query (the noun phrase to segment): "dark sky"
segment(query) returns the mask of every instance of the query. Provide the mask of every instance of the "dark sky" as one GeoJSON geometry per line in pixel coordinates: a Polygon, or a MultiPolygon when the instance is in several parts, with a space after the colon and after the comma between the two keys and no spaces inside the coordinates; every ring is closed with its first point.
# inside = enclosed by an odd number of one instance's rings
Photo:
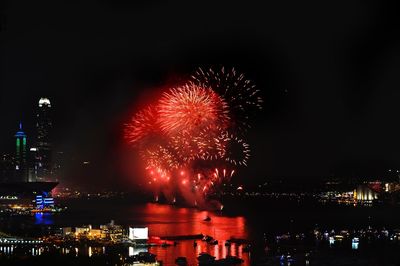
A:
{"type": "MultiPolygon", "coordinates": [[[[248,137],[253,153],[248,168],[241,171],[241,178],[263,180],[273,176],[301,178],[324,177],[333,174],[350,174],[354,171],[373,171],[377,168],[400,167],[400,80],[400,43],[398,22],[394,7],[375,4],[365,1],[348,1],[329,3],[325,1],[263,1],[241,4],[231,1],[156,1],[135,1],[128,5],[114,1],[81,1],[75,5],[65,1],[7,1],[2,4],[0,56],[1,71],[0,100],[0,152],[11,152],[14,135],[19,119],[26,124],[28,134],[32,131],[36,102],[42,96],[48,96],[53,103],[56,146],[76,161],[87,160],[93,162],[87,181],[108,184],[117,180],[123,185],[125,181],[116,178],[120,173],[120,162],[126,154],[121,153],[121,135],[122,125],[133,111],[136,103],[149,98],[158,87],[181,82],[198,66],[222,65],[234,67],[253,80],[262,91],[266,106],[256,119],[248,137]]],[[[71,165],[67,170],[68,181],[77,181],[82,174],[71,165]]]]}

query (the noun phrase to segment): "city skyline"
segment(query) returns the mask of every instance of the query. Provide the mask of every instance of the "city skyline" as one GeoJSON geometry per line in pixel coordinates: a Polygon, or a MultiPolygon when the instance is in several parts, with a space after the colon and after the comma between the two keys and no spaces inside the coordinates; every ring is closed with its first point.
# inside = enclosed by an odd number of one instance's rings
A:
{"type": "MultiPolygon", "coordinates": [[[[306,183],[316,179],[314,178],[321,179],[318,181],[325,181],[331,179],[339,178],[341,180],[350,180],[354,183],[358,178],[360,182],[367,180],[384,180],[389,176],[391,176],[391,171],[396,171],[396,164],[385,161],[381,161],[372,166],[364,162],[354,161],[352,162],[348,162],[341,168],[336,169],[338,172],[330,171],[329,174],[318,176],[299,176],[271,175],[264,179],[260,178],[256,179],[254,184],[261,184],[265,181],[273,181],[281,179],[281,178],[290,180],[294,178],[305,177],[310,177],[310,180],[304,180],[306,183]]],[[[40,97],[36,102],[36,107],[39,106],[37,115],[33,115],[33,120],[29,119],[31,126],[28,137],[25,135],[27,146],[27,153],[32,152],[31,148],[38,146],[38,118],[45,100],[45,106],[50,105],[50,100],[45,97],[40,97]]],[[[90,155],[89,157],[82,157],[78,160],[74,160],[75,167],[79,169],[80,164],[92,163],[90,155]]],[[[74,180],[69,180],[65,173],[62,174],[66,177],[62,181],[62,185],[67,185],[79,186],[79,183],[74,180]]],[[[4,156],[18,156],[15,153],[15,142],[8,151],[1,151],[4,156]]],[[[112,188],[122,188],[124,183],[124,179],[120,179],[119,182],[115,182],[112,188]]],[[[109,183],[106,182],[99,186],[99,188],[103,189],[108,187],[109,183]]],[[[55,157],[57,153],[65,153],[61,150],[57,149],[52,152],[55,157]]],[[[238,179],[237,182],[251,185],[251,183],[238,179]]],[[[22,133],[21,129],[22,121],[18,123],[19,129],[22,133]]],[[[145,179],[141,179],[140,184],[146,183],[145,179]]],[[[69,159],[71,160],[74,156],[73,154],[68,154],[70,155],[69,159]]],[[[65,169],[60,169],[58,170],[62,173],[65,169]]],[[[83,187],[85,187],[86,183],[82,182],[83,187]]],[[[35,178],[30,180],[41,180],[36,178],[35,178]]],[[[85,174],[90,175],[90,171],[85,174]]],[[[30,179],[31,173],[28,173],[30,179]]],[[[121,126],[118,130],[122,130],[121,126]]],[[[54,144],[46,144],[51,146],[54,144]]],[[[127,121],[130,121],[127,116],[127,121]]],[[[27,156],[31,156],[29,153],[27,156]]]]}

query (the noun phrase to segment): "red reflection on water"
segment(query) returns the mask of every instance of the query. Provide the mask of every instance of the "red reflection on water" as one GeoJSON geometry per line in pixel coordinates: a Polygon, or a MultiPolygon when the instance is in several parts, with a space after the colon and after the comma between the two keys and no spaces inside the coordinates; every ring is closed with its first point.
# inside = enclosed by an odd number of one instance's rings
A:
{"type": "Polygon", "coordinates": [[[224,247],[222,256],[223,258],[227,257],[228,253],[227,252],[227,248],[225,248],[224,247]]]}
{"type": "Polygon", "coordinates": [[[198,244],[196,248],[193,245],[193,241],[189,240],[179,241],[179,243],[177,246],[163,247],[150,247],[149,252],[157,255],[157,259],[163,261],[163,265],[175,265],[175,259],[180,256],[186,257],[190,265],[197,265],[198,263],[197,258],[201,252],[205,252],[219,259],[225,258],[228,255],[241,257],[244,261],[243,266],[247,266],[250,265],[249,253],[242,253],[242,245],[237,245],[225,246],[222,242],[217,245],[211,245],[205,242],[201,241],[197,241],[198,244]]]}
{"type": "Polygon", "coordinates": [[[231,243],[230,250],[230,255],[233,256],[237,256],[236,250],[237,250],[236,244],[234,242],[232,245],[231,243]]]}
{"type": "Polygon", "coordinates": [[[188,208],[181,208],[169,205],[147,204],[142,217],[149,227],[150,236],[169,236],[202,234],[211,236],[218,240],[218,245],[211,245],[204,241],[196,240],[198,246],[194,247],[192,240],[179,241],[178,246],[164,247],[153,247],[149,248],[149,252],[156,254],[158,259],[163,261],[164,265],[175,265],[175,259],[180,256],[186,257],[190,265],[197,265],[197,257],[201,252],[205,252],[219,259],[224,258],[228,255],[237,256],[245,260],[244,265],[250,265],[248,253],[242,253],[242,245],[237,245],[233,243],[229,246],[225,246],[225,241],[233,237],[247,239],[248,235],[246,225],[246,219],[243,217],[231,217],[223,216],[223,213],[217,213],[188,208]],[[212,221],[203,221],[208,215],[212,221]]]}

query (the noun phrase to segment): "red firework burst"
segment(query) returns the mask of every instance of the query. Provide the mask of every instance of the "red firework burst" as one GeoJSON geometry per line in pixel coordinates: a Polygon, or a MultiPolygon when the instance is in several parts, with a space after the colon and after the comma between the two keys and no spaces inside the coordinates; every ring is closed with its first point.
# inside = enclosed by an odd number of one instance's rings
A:
{"type": "Polygon", "coordinates": [[[157,110],[152,106],[150,106],[140,111],[135,115],[133,117],[129,123],[125,125],[125,132],[124,136],[127,141],[132,144],[137,144],[145,138],[153,134],[159,134],[160,132],[159,128],[157,125],[157,110]]]}
{"type": "Polygon", "coordinates": [[[171,91],[163,94],[163,98],[159,101],[158,110],[159,117],[158,121],[162,130],[170,135],[175,134],[178,132],[189,132],[187,133],[199,132],[208,126],[213,126],[226,127],[226,125],[229,120],[227,104],[225,102],[219,95],[210,89],[197,86],[198,85],[191,84],[169,90],[171,91]]]}

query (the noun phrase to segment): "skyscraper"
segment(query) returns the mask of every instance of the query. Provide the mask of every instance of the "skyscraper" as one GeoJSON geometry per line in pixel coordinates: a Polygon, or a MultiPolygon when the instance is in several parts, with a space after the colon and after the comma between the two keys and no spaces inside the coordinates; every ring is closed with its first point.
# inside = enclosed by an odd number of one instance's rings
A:
{"type": "Polygon", "coordinates": [[[29,171],[28,174],[28,181],[30,182],[34,182],[38,181],[38,169],[40,160],[37,149],[36,147],[32,147],[29,149],[28,162],[29,171]]]}
{"type": "Polygon", "coordinates": [[[37,119],[36,123],[37,137],[36,141],[37,163],[37,175],[36,177],[37,181],[49,181],[52,177],[52,153],[51,132],[52,128],[51,111],[51,104],[49,98],[40,98],[38,105],[37,119]]]}
{"type": "Polygon", "coordinates": [[[27,137],[25,133],[23,132],[22,127],[22,123],[20,123],[19,126],[19,130],[15,133],[16,143],[15,165],[15,173],[16,171],[15,181],[20,182],[27,182],[28,177],[28,173],[26,155],[27,137]]]}

